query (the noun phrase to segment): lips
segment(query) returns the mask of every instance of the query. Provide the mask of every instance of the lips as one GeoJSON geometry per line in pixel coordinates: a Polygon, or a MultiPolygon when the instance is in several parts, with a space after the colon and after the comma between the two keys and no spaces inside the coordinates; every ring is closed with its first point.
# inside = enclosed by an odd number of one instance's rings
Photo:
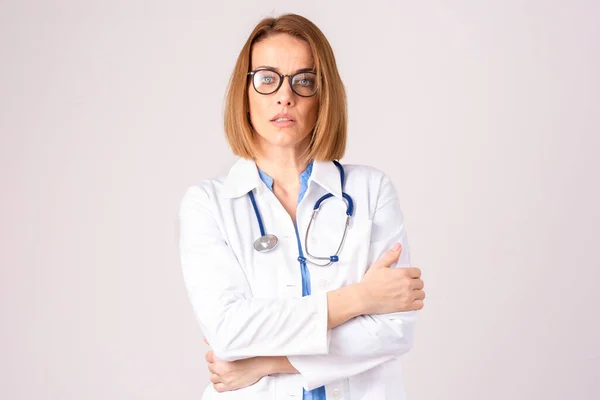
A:
{"type": "Polygon", "coordinates": [[[295,121],[293,117],[289,114],[285,113],[279,113],[272,118],[271,121],[276,122],[280,122],[295,121]]]}

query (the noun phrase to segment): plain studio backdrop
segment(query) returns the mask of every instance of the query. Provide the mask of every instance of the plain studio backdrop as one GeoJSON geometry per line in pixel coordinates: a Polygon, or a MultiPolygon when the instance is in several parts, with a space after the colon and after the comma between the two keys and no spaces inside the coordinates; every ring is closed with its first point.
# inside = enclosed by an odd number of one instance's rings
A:
{"type": "Polygon", "coordinates": [[[414,265],[422,268],[427,299],[419,321],[414,349],[403,358],[409,400],[600,399],[600,252],[600,158],[600,5],[594,1],[281,1],[2,1],[0,7],[0,399],[39,399],[198,399],[209,382],[202,332],[195,319],[181,276],[178,243],[178,209],[187,186],[226,173],[234,161],[222,132],[223,95],[235,61],[252,28],[262,18],[292,11],[307,16],[323,30],[333,46],[349,98],[349,142],[343,162],[369,164],[389,173],[397,188],[405,216],[414,265]]]}

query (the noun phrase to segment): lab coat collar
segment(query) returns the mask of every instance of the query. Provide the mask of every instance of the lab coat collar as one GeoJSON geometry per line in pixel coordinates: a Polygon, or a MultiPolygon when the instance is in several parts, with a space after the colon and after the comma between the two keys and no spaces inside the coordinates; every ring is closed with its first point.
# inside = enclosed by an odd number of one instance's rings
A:
{"type": "MultiPolygon", "coordinates": [[[[269,190],[260,177],[254,160],[249,159],[239,158],[229,171],[224,186],[223,197],[228,198],[235,198],[243,196],[254,189],[258,189],[258,192],[261,196],[265,190],[269,190]]],[[[322,187],[326,191],[331,193],[338,198],[343,199],[341,185],[340,174],[338,169],[332,161],[314,161],[311,175],[309,181],[313,181],[322,187]]]]}
{"type": "Polygon", "coordinates": [[[343,201],[342,188],[340,176],[340,172],[336,166],[332,161],[314,161],[312,173],[310,179],[318,184],[327,192],[332,194],[343,201]]]}
{"type": "Polygon", "coordinates": [[[244,195],[256,188],[259,188],[259,193],[263,187],[266,188],[260,177],[254,160],[249,159],[239,158],[230,169],[224,184],[223,197],[228,198],[236,198],[244,195]]]}

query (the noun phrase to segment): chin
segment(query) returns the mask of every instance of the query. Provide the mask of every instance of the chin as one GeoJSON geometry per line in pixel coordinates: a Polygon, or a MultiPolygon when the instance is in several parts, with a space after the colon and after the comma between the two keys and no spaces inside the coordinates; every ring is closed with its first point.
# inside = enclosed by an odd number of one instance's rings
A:
{"type": "Polygon", "coordinates": [[[260,135],[264,143],[265,144],[270,146],[287,147],[295,147],[302,142],[303,138],[296,132],[285,128],[270,132],[266,135],[260,135]]]}

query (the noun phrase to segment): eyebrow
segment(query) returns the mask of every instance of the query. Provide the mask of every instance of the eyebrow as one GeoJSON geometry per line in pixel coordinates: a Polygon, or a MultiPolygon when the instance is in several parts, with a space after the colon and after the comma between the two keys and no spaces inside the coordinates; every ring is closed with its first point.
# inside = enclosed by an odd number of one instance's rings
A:
{"type": "MultiPolygon", "coordinates": [[[[306,72],[315,72],[315,69],[313,68],[303,68],[295,71],[292,75],[294,74],[306,72]]],[[[279,72],[279,68],[271,66],[265,65],[261,65],[256,68],[257,70],[260,69],[271,69],[275,70],[279,72]]]]}

